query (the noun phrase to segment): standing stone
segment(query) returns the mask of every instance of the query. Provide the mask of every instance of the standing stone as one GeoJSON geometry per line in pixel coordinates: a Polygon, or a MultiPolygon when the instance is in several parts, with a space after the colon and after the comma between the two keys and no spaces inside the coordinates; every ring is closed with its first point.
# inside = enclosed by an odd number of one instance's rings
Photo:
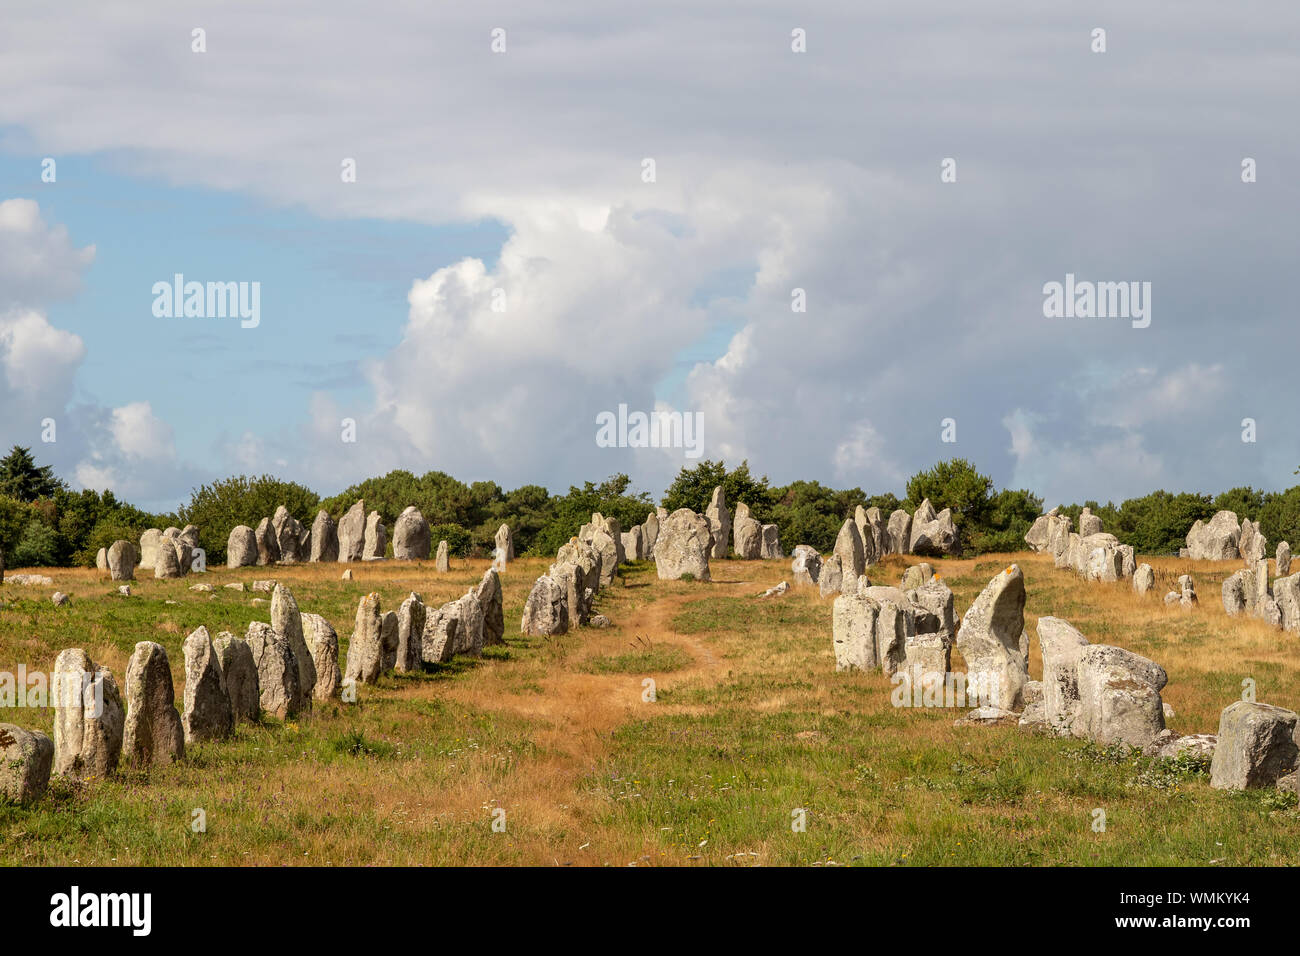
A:
{"type": "Polygon", "coordinates": [[[660,524],[658,514],[651,512],[642,525],[642,542],[645,559],[652,559],[654,546],[658,536],[660,524]]]}
{"type": "Polygon", "coordinates": [[[838,595],[834,600],[832,615],[833,645],[836,662],[836,671],[874,671],[881,665],[877,655],[876,626],[882,608],[878,602],[855,589],[855,593],[838,595]]]}
{"type": "Polygon", "coordinates": [[[231,702],[219,658],[206,627],[201,626],[185,638],[183,646],[186,675],[182,724],[186,746],[202,741],[222,739],[229,736],[233,729],[233,716],[231,702]]]}
{"type": "Polygon", "coordinates": [[[397,645],[393,667],[396,672],[403,673],[416,672],[422,670],[422,639],[428,610],[417,594],[412,593],[403,602],[397,614],[397,645]]]}
{"type": "Polygon", "coordinates": [[[297,710],[309,710],[317,677],[312,656],[305,640],[301,612],[294,596],[287,586],[277,583],[273,589],[270,607],[271,627],[285,639],[294,655],[297,666],[299,698],[296,705],[297,710]]]}
{"type": "Polygon", "coordinates": [[[1300,633],[1300,572],[1284,578],[1279,576],[1273,583],[1274,598],[1279,611],[1279,626],[1288,632],[1300,633]]]}
{"type": "Polygon", "coordinates": [[[537,579],[527,599],[521,622],[521,633],[532,636],[552,636],[566,633],[568,629],[568,611],[564,589],[546,574],[537,579]]]}
{"type": "Polygon", "coordinates": [[[1081,537],[1087,537],[1094,534],[1102,533],[1102,523],[1099,517],[1092,513],[1090,507],[1084,507],[1081,512],[1079,518],[1079,528],[1078,532],[1081,537]]]}
{"type": "Polygon", "coordinates": [[[923,587],[935,577],[934,570],[928,562],[922,562],[916,565],[907,567],[901,579],[900,588],[905,591],[923,587]]]}
{"type": "Polygon", "coordinates": [[[968,668],[967,687],[977,678],[987,693],[982,695],[993,706],[1005,711],[1013,711],[1023,703],[1023,688],[1028,679],[1023,613],[1026,599],[1023,574],[1017,565],[1012,564],[993,578],[965,614],[956,641],[968,668]]]}
{"type": "Polygon", "coordinates": [[[1193,580],[1190,575],[1184,575],[1178,577],[1179,593],[1179,602],[1184,609],[1189,609],[1198,602],[1193,580]]]}
{"type": "Polygon", "coordinates": [[[299,682],[299,668],[292,648],[285,636],[265,622],[255,621],[250,624],[246,636],[248,646],[257,667],[260,710],[278,719],[285,720],[298,715],[302,698],[299,682]]]}
{"type": "Polygon", "coordinates": [[[237,525],[228,535],[226,564],[227,568],[235,568],[256,565],[260,555],[256,534],[253,529],[245,525],[237,525]]]}
{"type": "Polygon", "coordinates": [[[1230,616],[1237,616],[1245,613],[1247,609],[1248,597],[1248,592],[1253,594],[1253,572],[1245,570],[1239,570],[1224,580],[1221,591],[1223,605],[1226,613],[1230,616]]]}
{"type": "Polygon", "coordinates": [[[905,665],[909,673],[944,686],[951,666],[951,654],[956,632],[955,595],[942,579],[932,574],[927,581],[917,587],[905,590],[905,596],[912,606],[914,624],[913,633],[907,636],[905,665]]]}
{"type": "Polygon", "coordinates": [[[260,688],[257,665],[247,641],[228,632],[223,632],[212,642],[224,679],[233,722],[259,723],[260,718],[260,688]]]}
{"type": "Polygon", "coordinates": [[[581,568],[577,564],[557,562],[551,565],[547,573],[548,577],[565,592],[565,605],[568,609],[570,627],[586,624],[590,618],[590,602],[587,596],[593,593],[584,588],[582,583],[584,575],[581,568]]]}
{"type": "Polygon", "coordinates": [[[371,511],[366,521],[362,557],[362,561],[384,560],[387,543],[387,534],[380,515],[377,511],[371,511]]]}
{"type": "Polygon", "coordinates": [[[621,524],[616,518],[609,516],[602,519],[604,532],[615,542],[616,552],[615,562],[620,565],[626,561],[627,557],[622,544],[621,524]]]}
{"type": "Polygon", "coordinates": [[[1141,595],[1145,595],[1155,585],[1154,572],[1150,564],[1144,563],[1137,567],[1134,573],[1132,586],[1135,592],[1141,595]]]}
{"type": "Polygon", "coordinates": [[[108,548],[106,556],[107,567],[112,581],[129,581],[134,579],[135,557],[136,559],[135,547],[131,542],[124,540],[117,540],[108,548]]]}
{"type": "Polygon", "coordinates": [[[1217,744],[1210,768],[1210,786],[1217,789],[1248,789],[1272,786],[1281,778],[1294,772],[1300,762],[1300,741],[1297,737],[1298,717],[1295,712],[1271,705],[1238,700],[1223,710],[1220,719],[1217,744]]]}
{"type": "Polygon", "coordinates": [[[1049,616],[1039,617],[1037,630],[1043,662],[1042,699],[1045,724],[1049,734],[1062,737],[1073,735],[1081,706],[1078,682],[1078,663],[1080,655],[1089,643],[1079,631],[1062,619],[1049,616]]]}
{"type": "Polygon", "coordinates": [[[841,571],[843,576],[841,588],[846,593],[851,593],[856,589],[857,579],[865,572],[865,561],[861,538],[854,520],[847,519],[843,522],[837,537],[833,552],[834,556],[839,558],[841,571]]]}
{"type": "MultiPolygon", "coordinates": [[[[141,768],[183,759],[185,754],[184,737],[180,716],[176,709],[170,666],[166,650],[161,644],[146,641],[137,643],[128,664],[125,678],[126,714],[124,725],[123,752],[128,763],[141,768]]],[[[160,556],[173,550],[160,545],[158,551],[160,556]]]]}
{"type": "Polygon", "coordinates": [[[913,643],[916,633],[916,609],[901,589],[885,586],[872,586],[866,578],[862,576],[855,584],[854,591],[859,597],[876,601],[880,607],[875,629],[876,655],[883,673],[891,677],[906,665],[908,646],[913,643]]]}
{"type": "Polygon", "coordinates": [[[364,550],[366,530],[366,515],[364,499],[357,501],[344,515],[338,524],[339,562],[350,562],[362,560],[364,550]]]}
{"type": "Polygon", "coordinates": [[[1267,550],[1267,539],[1259,532],[1259,523],[1243,519],[1239,541],[1239,553],[1246,567],[1252,567],[1257,563],[1266,558],[1267,550]]]}
{"type": "Polygon", "coordinates": [[[822,598],[841,593],[853,593],[853,591],[843,589],[843,571],[841,559],[838,555],[832,554],[822,561],[819,569],[818,580],[819,593],[822,598]]]}
{"type": "Polygon", "coordinates": [[[382,672],[382,648],[380,594],[372,592],[360,600],[356,614],[354,631],[349,642],[344,681],[354,681],[358,683],[374,683],[382,672]]]}
{"type": "MultiPolygon", "coordinates": [[[[616,574],[618,565],[618,549],[612,537],[602,529],[597,529],[590,534],[589,545],[597,552],[600,558],[600,587],[606,587],[612,584],[616,574]]],[[[661,529],[660,538],[660,544],[664,539],[664,534],[661,529]]],[[[664,575],[661,570],[660,577],[664,575]]]]}
{"type": "Polygon", "coordinates": [[[1292,556],[1290,547],[1288,542],[1283,541],[1278,544],[1276,551],[1275,566],[1277,577],[1284,577],[1290,574],[1291,560],[1292,556]]]}
{"type": "Polygon", "coordinates": [[[50,698],[54,709],[53,774],[84,780],[107,776],[117,768],[123,741],[125,714],[117,685],[107,668],[97,668],[83,649],[67,649],[58,654],[51,679],[50,698]]]}
{"type": "Polygon", "coordinates": [[[329,700],[340,695],[342,682],[342,675],[339,664],[339,649],[337,633],[331,624],[319,614],[303,613],[302,618],[303,632],[317,677],[312,697],[317,700],[329,700]]]}
{"type": "Polygon", "coordinates": [[[255,531],[258,553],[257,565],[262,566],[267,566],[277,563],[280,557],[278,540],[273,529],[270,518],[262,518],[255,531]]]}
{"type": "Polygon", "coordinates": [[[427,560],[430,555],[431,542],[429,525],[419,510],[414,506],[408,506],[397,518],[394,525],[393,540],[393,548],[394,558],[400,560],[427,560]]]}
{"type": "Polygon", "coordinates": [[[107,558],[107,548],[99,548],[96,555],[96,568],[101,573],[108,573],[109,569],[107,558]]]}
{"type": "Polygon", "coordinates": [[[400,624],[397,613],[389,610],[382,615],[380,625],[381,661],[381,672],[387,672],[395,669],[399,640],[400,624]]]}
{"type": "Polygon", "coordinates": [[[886,531],[889,554],[902,554],[907,552],[910,541],[912,518],[905,510],[897,509],[891,515],[888,521],[886,531]]]}
{"type": "MultiPolygon", "coordinates": [[[[710,520],[682,507],[675,511],[661,524],[659,536],[654,550],[659,580],[678,580],[688,573],[697,581],[711,581],[709,563],[711,535],[710,520]]],[[[602,585],[606,584],[604,565],[605,555],[602,550],[602,585]]],[[[715,492],[715,500],[722,491],[719,487],[715,492]]],[[[601,550],[593,540],[593,547],[601,550]]]]}
{"type": "Polygon", "coordinates": [[[1228,560],[1239,557],[1239,541],[1245,525],[1239,524],[1236,514],[1226,510],[1221,510],[1215,514],[1208,523],[1198,520],[1187,535],[1188,557],[1193,560],[1228,560]]]}
{"type": "Polygon", "coordinates": [[[957,555],[960,551],[960,542],[951,509],[946,508],[936,515],[928,497],[922,503],[912,518],[909,540],[909,551],[914,554],[931,555],[957,555]]]}
{"type": "Polygon", "coordinates": [[[310,562],[333,562],[338,560],[340,547],[337,527],[333,519],[323,508],[318,513],[312,524],[309,557],[310,562]]]}
{"type": "Polygon", "coordinates": [[[622,533],[621,542],[624,554],[627,556],[628,560],[641,560],[641,544],[640,535],[641,527],[638,525],[633,527],[630,531],[622,533]]]}
{"type": "MultiPolygon", "coordinates": [[[[865,508],[866,525],[869,529],[872,540],[870,551],[872,557],[868,564],[875,564],[889,552],[889,541],[888,522],[878,507],[865,508]]],[[[864,538],[864,551],[866,543],[864,538]]]]}
{"type": "Polygon", "coordinates": [[[514,560],[515,556],[512,533],[508,524],[502,523],[495,534],[495,544],[501,556],[505,560],[514,560]]]}
{"type": "Polygon", "coordinates": [[[498,573],[490,567],[485,572],[478,588],[477,597],[482,610],[484,621],[484,646],[504,644],[504,631],[503,596],[498,573]]]}
{"type": "Polygon", "coordinates": [[[457,632],[459,627],[456,602],[451,602],[427,614],[421,646],[423,660],[428,663],[445,663],[452,660],[456,651],[457,632]]]}
{"type": "Polygon", "coordinates": [[[1124,649],[1105,645],[1089,645],[1078,652],[1077,675],[1080,706],[1073,730],[1075,735],[1106,745],[1121,744],[1134,748],[1148,747],[1164,729],[1164,709],[1160,693],[1168,678],[1163,668],[1146,658],[1124,649]]]}
{"type": "Polygon", "coordinates": [[[139,567],[144,570],[153,570],[157,551],[162,540],[162,533],[159,529],[151,529],[145,530],[140,539],[139,552],[140,556],[139,567]]]}
{"type": "Polygon", "coordinates": [[[822,559],[820,553],[813,547],[806,545],[797,545],[794,550],[792,569],[794,580],[797,585],[817,585],[822,565],[822,559]]]}
{"type": "Polygon", "coordinates": [[[43,796],[48,786],[55,750],[53,741],[43,733],[26,730],[12,724],[0,723],[0,801],[22,804],[33,802],[43,796]]]}
{"type": "Polygon", "coordinates": [[[485,639],[485,624],[482,606],[478,598],[477,588],[470,588],[453,606],[453,612],[458,620],[456,639],[456,653],[481,657],[485,639]]]}
{"type": "Polygon", "coordinates": [[[182,575],[182,571],[174,543],[170,540],[162,539],[155,552],[154,561],[154,579],[179,579],[182,575]]]}
{"type": "Polygon", "coordinates": [[[736,505],[733,526],[734,549],[737,557],[749,560],[760,559],[762,552],[762,525],[753,517],[747,503],[741,502],[736,505]]]}
{"type": "Polygon", "coordinates": [[[780,545],[779,536],[779,527],[775,524],[770,523],[761,525],[761,535],[762,539],[760,555],[763,560],[781,560],[785,557],[780,545]]]}
{"type": "Polygon", "coordinates": [[[448,544],[446,540],[440,540],[437,550],[436,561],[436,572],[445,573],[449,571],[449,567],[448,544]]]}
{"type": "Polygon", "coordinates": [[[712,493],[711,499],[705,514],[714,542],[709,556],[718,559],[726,558],[728,554],[729,536],[731,524],[731,518],[724,489],[720,486],[716,486],[712,493]]]}
{"type": "Polygon", "coordinates": [[[284,504],[277,507],[271,522],[271,527],[279,552],[280,563],[291,564],[298,563],[306,559],[306,555],[301,549],[304,532],[302,524],[290,514],[284,504]]]}
{"type": "Polygon", "coordinates": [[[1041,553],[1048,549],[1049,533],[1052,517],[1045,514],[1036,518],[1031,527],[1024,537],[1024,541],[1032,551],[1041,553]]]}

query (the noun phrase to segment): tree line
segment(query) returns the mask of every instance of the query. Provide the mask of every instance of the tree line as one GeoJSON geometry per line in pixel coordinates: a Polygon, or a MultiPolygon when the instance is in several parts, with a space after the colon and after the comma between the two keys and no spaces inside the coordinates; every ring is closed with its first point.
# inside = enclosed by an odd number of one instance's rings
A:
{"type": "MultiPolygon", "coordinates": [[[[644,520],[659,504],[671,511],[684,507],[703,513],[716,486],[723,486],[730,508],[743,501],[761,523],[776,523],[786,553],[799,543],[830,551],[843,521],[859,507],[878,507],[886,517],[899,507],[911,512],[927,497],[937,510],[952,508],[964,554],[1023,551],[1025,533],[1043,509],[1043,499],[1027,490],[998,489],[966,459],[945,460],[907,480],[902,499],[891,492],[868,494],[860,488],[834,489],[815,481],[796,481],[780,487],[752,474],[747,461],[729,469],[723,461],[702,461],[681,471],[657,502],[622,474],[572,487],[561,496],[535,484],[506,491],[490,480],[466,484],[439,470],[419,476],[403,469],[365,480],[325,499],[304,485],[270,476],[232,476],[197,488],[176,512],[153,514],[118,500],[111,491],[72,490],[46,466],[38,465],[29,449],[15,446],[0,463],[0,549],[8,567],[93,565],[97,551],[120,538],[136,541],[145,529],[195,524],[211,564],[224,561],[228,533],[240,523],[252,527],[282,504],[307,527],[322,508],[337,520],[359,498],[379,513],[389,530],[403,509],[414,504],[430,524],[433,541],[447,539],[451,553],[465,557],[490,555],[496,530],[503,522],[511,525],[517,553],[551,557],[595,511],[616,517],[625,529],[644,520]]],[[[1159,491],[1118,504],[1088,501],[1061,508],[1076,521],[1085,505],[1101,518],[1104,528],[1143,554],[1175,554],[1193,523],[1225,508],[1257,521],[1271,544],[1284,539],[1300,544],[1300,485],[1278,493],[1239,487],[1216,495],[1159,491]]]]}

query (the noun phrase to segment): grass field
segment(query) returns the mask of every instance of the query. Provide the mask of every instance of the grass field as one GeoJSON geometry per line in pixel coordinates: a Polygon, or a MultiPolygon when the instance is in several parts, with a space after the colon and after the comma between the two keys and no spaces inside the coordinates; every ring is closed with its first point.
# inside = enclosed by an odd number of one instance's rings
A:
{"type": "MultiPolygon", "coordinates": [[[[0,861],[7,864],[202,865],[530,864],[535,865],[1283,865],[1300,863],[1300,816],[1293,797],[1273,791],[1229,793],[1210,790],[1203,766],[1144,758],[1005,728],[952,726],[963,710],[894,709],[884,676],[834,673],[830,602],[806,587],[763,601],[754,595],[790,575],[789,562],[713,562],[713,583],[657,581],[652,564],[634,564],[596,602],[614,626],[544,640],[517,635],[526,592],[549,562],[521,558],[504,573],[506,647],[361,689],[359,703],[322,705],[301,721],[240,727],[234,740],[192,747],[185,763],[81,786],[55,780],[44,800],[28,808],[0,807],[0,861]],[[205,811],[207,832],[191,832],[192,812],[205,811]],[[1093,832],[1093,810],[1105,810],[1106,832],[1093,832]],[[643,701],[646,678],[655,682],[655,701],[643,701]],[[791,827],[801,809],[807,828],[791,827]]],[[[183,636],[199,625],[242,634],[252,620],[269,620],[268,595],[221,589],[229,581],[273,577],[291,585],[303,610],[323,614],[337,628],[344,655],[358,598],[377,589],[387,611],[414,589],[435,607],[477,583],[487,562],[458,562],[444,575],[428,563],[352,564],[356,580],[342,582],[340,565],[220,570],[178,581],[140,580],[126,599],[94,570],[46,570],[53,587],[0,586],[0,670],[48,670],[61,648],[80,646],[121,681],[134,643],[152,639],[166,645],[181,700],[183,636]],[[48,599],[56,588],[72,594],[72,606],[56,609],[48,599]],[[216,585],[215,595],[187,590],[198,579],[216,585]]],[[[1042,676],[1034,625],[1038,614],[1065,617],[1093,641],[1127,647],[1165,666],[1176,732],[1216,732],[1220,709],[1240,697],[1243,678],[1255,679],[1261,701],[1300,710],[1300,638],[1222,612],[1218,587],[1236,565],[1154,558],[1157,586],[1144,600],[1122,584],[1085,583],[1041,555],[1021,554],[934,562],[956,593],[959,615],[994,574],[1014,560],[1026,571],[1032,677],[1042,676]],[[1161,600],[1183,571],[1194,575],[1202,604],[1188,613],[1161,600]]],[[[0,710],[0,720],[52,732],[51,711],[0,710]]],[[[909,559],[891,558],[870,573],[874,582],[895,584],[909,559]]]]}

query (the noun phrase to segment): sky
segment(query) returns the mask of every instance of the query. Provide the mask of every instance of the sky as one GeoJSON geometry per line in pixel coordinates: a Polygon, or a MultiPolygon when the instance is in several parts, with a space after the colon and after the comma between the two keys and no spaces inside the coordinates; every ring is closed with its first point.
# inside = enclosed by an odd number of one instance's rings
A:
{"type": "Polygon", "coordinates": [[[26,445],[75,487],[106,488],[143,507],[171,511],[198,485],[233,474],[275,473],[327,495],[392,468],[562,490],[623,471],[656,497],[695,455],[749,465],[778,484],[801,478],[901,495],[908,476],[945,458],[966,457],[1002,487],[1026,487],[1054,502],[1119,500],[1158,489],[1217,492],[1240,484],[1277,490],[1295,483],[1297,189],[1300,8],[1285,4],[1003,2],[992,13],[954,0],[914,3],[475,3],[456,8],[411,2],[136,2],[6,8],[0,53],[0,446],[26,445]],[[1045,284],[1077,281],[1150,283],[1150,322],[1044,315],[1045,284]],[[155,315],[155,282],[257,282],[260,319],[155,315]],[[596,420],[620,408],[696,415],[699,447],[605,447],[596,420]]]}

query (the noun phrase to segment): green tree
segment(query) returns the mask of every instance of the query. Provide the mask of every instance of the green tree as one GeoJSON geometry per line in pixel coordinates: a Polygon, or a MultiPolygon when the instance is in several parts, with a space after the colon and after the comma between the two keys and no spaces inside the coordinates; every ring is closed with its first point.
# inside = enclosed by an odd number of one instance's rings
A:
{"type": "Polygon", "coordinates": [[[930,470],[917,473],[907,483],[907,509],[913,511],[928,497],[936,512],[951,508],[963,550],[970,548],[975,538],[994,529],[990,521],[992,508],[993,484],[992,479],[979,473],[969,461],[960,458],[936,463],[930,470]]]}
{"type": "Polygon", "coordinates": [[[559,548],[577,534],[581,526],[589,522],[593,512],[599,512],[606,517],[615,517],[625,531],[642,522],[656,509],[648,493],[629,493],[630,479],[626,474],[616,474],[597,486],[588,480],[581,488],[571,486],[567,495],[552,499],[554,510],[552,516],[534,538],[529,553],[538,556],[554,555],[559,548]]]}
{"type": "Polygon", "coordinates": [[[748,505],[754,517],[761,522],[771,521],[771,510],[777,498],[766,477],[755,479],[751,474],[747,460],[730,472],[726,469],[725,462],[704,460],[692,468],[683,467],[672,484],[664,493],[662,504],[670,513],[684,507],[702,514],[709,505],[715,487],[722,486],[729,508],[734,512],[735,504],[742,502],[748,505]]]}
{"type": "Polygon", "coordinates": [[[21,502],[31,502],[52,496],[66,485],[52,474],[52,466],[37,466],[29,448],[14,445],[7,457],[0,459],[0,494],[13,498],[21,502]]]}
{"type": "Polygon", "coordinates": [[[291,515],[305,525],[310,526],[319,504],[319,496],[305,486],[266,475],[252,478],[240,474],[205,485],[192,492],[190,501],[178,510],[176,518],[179,525],[194,524],[199,528],[200,545],[206,551],[209,564],[224,561],[229,532],[240,524],[255,528],[262,519],[272,517],[278,506],[284,505],[291,515]]]}

